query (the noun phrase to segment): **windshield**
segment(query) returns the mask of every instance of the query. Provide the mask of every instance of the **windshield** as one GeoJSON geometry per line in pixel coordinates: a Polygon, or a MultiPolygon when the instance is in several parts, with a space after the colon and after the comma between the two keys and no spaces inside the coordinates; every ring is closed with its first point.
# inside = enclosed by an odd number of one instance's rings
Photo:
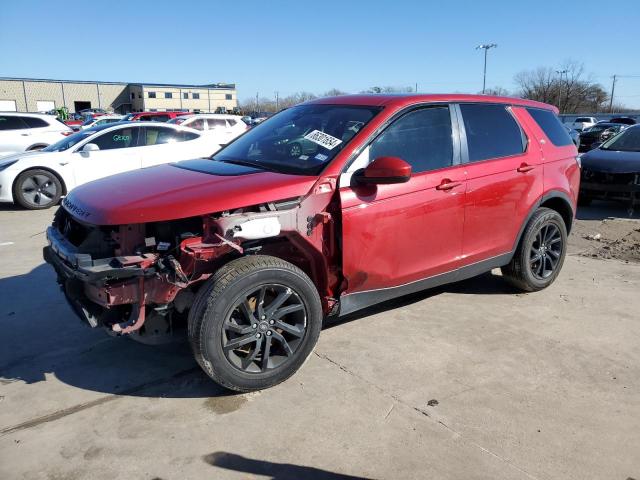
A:
{"type": "Polygon", "coordinates": [[[169,120],[167,123],[180,125],[181,124],[186,121],[189,117],[176,117],[174,118],[169,120]]]}
{"type": "Polygon", "coordinates": [[[95,133],[95,131],[84,130],[86,131],[79,132],[69,136],[58,142],[42,149],[41,151],[52,152],[60,152],[68,149],[72,147],[95,133]]]}
{"type": "Polygon", "coordinates": [[[298,106],[282,111],[265,122],[255,127],[216,154],[212,158],[219,161],[255,166],[263,169],[302,175],[317,175],[336,155],[381,109],[377,107],[365,107],[349,105],[322,105],[312,104],[298,106]]]}
{"type": "Polygon", "coordinates": [[[591,119],[587,117],[580,117],[575,120],[576,123],[581,122],[590,123],[591,121],[591,119]]]}
{"type": "Polygon", "coordinates": [[[604,143],[600,148],[604,150],[626,151],[633,152],[640,152],[640,128],[634,127],[625,130],[604,143]]]}
{"type": "Polygon", "coordinates": [[[593,133],[601,132],[607,129],[611,128],[615,128],[615,125],[607,124],[598,124],[596,125],[588,128],[584,130],[584,132],[593,133]]]}

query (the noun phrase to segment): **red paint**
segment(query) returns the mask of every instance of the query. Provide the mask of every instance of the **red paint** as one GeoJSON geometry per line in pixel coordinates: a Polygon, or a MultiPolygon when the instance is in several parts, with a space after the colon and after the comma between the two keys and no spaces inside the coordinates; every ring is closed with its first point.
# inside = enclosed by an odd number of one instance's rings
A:
{"type": "MultiPolygon", "coordinates": [[[[382,112],[360,131],[319,176],[297,176],[265,172],[234,176],[217,176],[164,165],[118,175],[84,185],[72,191],[67,200],[76,207],[73,212],[81,221],[101,225],[131,225],[201,216],[207,229],[215,227],[216,220],[211,214],[297,197],[303,198],[301,204],[291,211],[287,230],[283,229],[281,243],[269,243],[261,253],[280,256],[303,268],[317,284],[326,312],[342,294],[397,286],[446,272],[512,251],[530,212],[550,191],[568,195],[571,209],[575,212],[579,178],[575,146],[555,148],[523,107],[545,108],[557,112],[555,107],[527,100],[475,95],[359,95],[320,99],[311,103],[382,106],[382,112]],[[389,184],[356,184],[338,186],[341,173],[354,154],[366,145],[372,135],[407,106],[433,103],[478,102],[510,104],[514,115],[528,139],[528,146],[523,154],[410,175],[406,182],[389,184]]],[[[210,239],[197,238],[183,243],[179,260],[185,273],[196,282],[213,273],[205,268],[232,250],[229,246],[210,239]]],[[[385,157],[372,162],[364,172],[367,177],[409,176],[410,168],[401,158],[385,157]]],[[[150,284],[147,290],[157,303],[174,299],[178,288],[156,278],[163,286],[150,284]]],[[[112,304],[126,301],[132,294],[115,295],[117,287],[111,286],[112,304]]],[[[127,243],[140,243],[138,237],[127,243]]]]}

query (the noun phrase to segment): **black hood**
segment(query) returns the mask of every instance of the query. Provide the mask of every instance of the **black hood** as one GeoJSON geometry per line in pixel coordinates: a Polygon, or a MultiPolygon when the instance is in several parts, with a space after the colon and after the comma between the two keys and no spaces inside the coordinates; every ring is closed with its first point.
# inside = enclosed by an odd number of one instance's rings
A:
{"type": "Polygon", "coordinates": [[[599,148],[590,151],[582,156],[581,161],[583,169],[607,173],[640,173],[640,152],[635,152],[608,150],[604,150],[599,148]]]}

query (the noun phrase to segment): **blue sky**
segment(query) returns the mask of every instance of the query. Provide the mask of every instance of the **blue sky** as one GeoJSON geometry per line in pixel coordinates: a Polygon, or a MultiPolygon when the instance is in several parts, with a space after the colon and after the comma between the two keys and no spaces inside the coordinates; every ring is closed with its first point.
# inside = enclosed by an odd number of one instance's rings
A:
{"type": "MultiPolygon", "coordinates": [[[[513,74],[540,66],[558,67],[566,58],[584,62],[587,71],[609,91],[613,73],[640,76],[640,54],[635,43],[640,22],[640,0],[618,0],[611,7],[601,0],[561,1],[538,0],[430,1],[391,0],[387,1],[205,1],[34,1],[4,1],[0,11],[0,75],[44,78],[146,82],[189,83],[236,82],[240,99],[256,95],[272,97],[277,89],[281,96],[303,90],[318,93],[334,87],[354,93],[374,85],[408,86],[417,83],[420,92],[479,92],[482,87],[482,53],[474,48],[482,42],[497,42],[498,48],[489,52],[487,85],[514,90],[513,74]]],[[[616,100],[640,109],[640,78],[621,78],[616,87],[616,100]]]]}

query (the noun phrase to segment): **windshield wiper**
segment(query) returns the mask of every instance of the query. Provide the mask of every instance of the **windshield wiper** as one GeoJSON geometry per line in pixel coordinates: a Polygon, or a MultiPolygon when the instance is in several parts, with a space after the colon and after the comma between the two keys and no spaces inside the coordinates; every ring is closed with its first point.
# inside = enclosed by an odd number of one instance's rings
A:
{"type": "Polygon", "coordinates": [[[258,162],[252,162],[247,160],[239,159],[232,159],[216,160],[214,157],[214,160],[224,163],[234,164],[256,168],[268,171],[280,172],[278,170],[272,167],[268,167],[258,162]]]}

